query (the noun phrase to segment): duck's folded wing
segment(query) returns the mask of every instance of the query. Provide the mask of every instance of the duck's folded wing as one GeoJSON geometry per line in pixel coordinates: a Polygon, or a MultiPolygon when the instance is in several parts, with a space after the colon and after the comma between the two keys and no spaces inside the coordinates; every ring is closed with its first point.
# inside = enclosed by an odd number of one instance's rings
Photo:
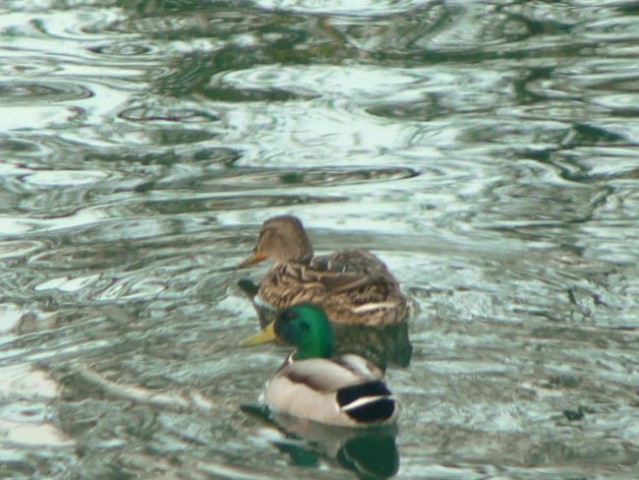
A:
{"type": "Polygon", "coordinates": [[[379,285],[383,286],[388,283],[388,279],[381,276],[372,276],[361,273],[349,273],[331,274],[333,273],[321,276],[318,280],[324,288],[328,294],[335,294],[370,286],[379,285]]]}
{"type": "Polygon", "coordinates": [[[329,359],[315,358],[306,360],[294,362],[286,366],[278,373],[278,377],[285,378],[294,384],[303,385],[317,392],[335,392],[340,389],[351,385],[368,381],[373,378],[362,372],[361,368],[355,368],[348,362],[343,362],[342,358],[335,360],[329,359]]]}

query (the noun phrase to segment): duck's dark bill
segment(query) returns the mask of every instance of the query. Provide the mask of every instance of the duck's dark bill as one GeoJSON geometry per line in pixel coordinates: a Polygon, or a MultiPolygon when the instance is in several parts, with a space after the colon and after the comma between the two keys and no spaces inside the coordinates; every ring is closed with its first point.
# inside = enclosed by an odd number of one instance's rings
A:
{"type": "Polygon", "coordinates": [[[240,268],[247,267],[256,264],[265,260],[268,258],[267,255],[262,252],[258,251],[254,251],[251,255],[244,259],[239,265],[240,268]]]}

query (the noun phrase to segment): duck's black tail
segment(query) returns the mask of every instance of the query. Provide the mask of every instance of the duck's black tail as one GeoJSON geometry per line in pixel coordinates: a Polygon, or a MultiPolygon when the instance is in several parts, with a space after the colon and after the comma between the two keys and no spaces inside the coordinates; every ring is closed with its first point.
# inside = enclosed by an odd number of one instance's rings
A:
{"type": "Polygon", "coordinates": [[[373,381],[347,387],[340,389],[337,393],[337,400],[341,410],[345,412],[348,416],[358,423],[365,424],[384,422],[392,418],[397,408],[396,401],[388,387],[381,381],[373,381]]]}

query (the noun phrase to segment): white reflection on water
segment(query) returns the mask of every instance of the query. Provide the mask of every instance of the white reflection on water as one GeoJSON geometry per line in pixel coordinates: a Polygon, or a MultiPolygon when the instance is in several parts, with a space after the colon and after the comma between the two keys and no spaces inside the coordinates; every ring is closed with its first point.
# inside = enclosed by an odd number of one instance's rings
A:
{"type": "Polygon", "coordinates": [[[36,233],[49,232],[80,227],[84,227],[99,223],[102,220],[106,220],[108,216],[106,212],[100,208],[88,208],[86,209],[79,209],[59,217],[43,219],[35,217],[30,218],[23,215],[12,216],[8,215],[0,215],[0,221],[2,225],[2,233],[6,235],[31,234],[36,233]]]}
{"type": "Polygon", "coordinates": [[[75,443],[74,439],[68,436],[57,427],[50,423],[46,410],[47,403],[59,396],[60,391],[59,386],[42,371],[33,369],[30,365],[23,364],[0,367],[0,383],[2,387],[2,395],[1,402],[4,406],[0,407],[0,444],[15,447],[20,446],[28,448],[39,447],[66,447],[71,446],[75,443]]]}

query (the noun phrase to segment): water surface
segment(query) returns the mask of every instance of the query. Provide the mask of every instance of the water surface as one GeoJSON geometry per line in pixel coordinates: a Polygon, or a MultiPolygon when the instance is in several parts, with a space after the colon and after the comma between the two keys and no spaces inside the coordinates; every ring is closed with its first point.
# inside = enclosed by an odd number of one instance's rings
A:
{"type": "Polygon", "coordinates": [[[413,349],[409,367],[390,366],[387,377],[404,405],[395,440],[399,457],[398,478],[635,478],[639,461],[639,285],[638,10],[636,2],[257,1],[253,2],[14,0],[0,4],[0,331],[0,478],[354,478],[328,446],[294,455],[282,449],[282,433],[239,408],[256,402],[261,385],[280,364],[286,348],[237,349],[236,342],[257,329],[255,314],[235,283],[246,274],[233,268],[251,249],[262,220],[289,212],[303,218],[318,252],[360,245],[379,254],[397,276],[416,308],[408,326],[413,349]]]}

